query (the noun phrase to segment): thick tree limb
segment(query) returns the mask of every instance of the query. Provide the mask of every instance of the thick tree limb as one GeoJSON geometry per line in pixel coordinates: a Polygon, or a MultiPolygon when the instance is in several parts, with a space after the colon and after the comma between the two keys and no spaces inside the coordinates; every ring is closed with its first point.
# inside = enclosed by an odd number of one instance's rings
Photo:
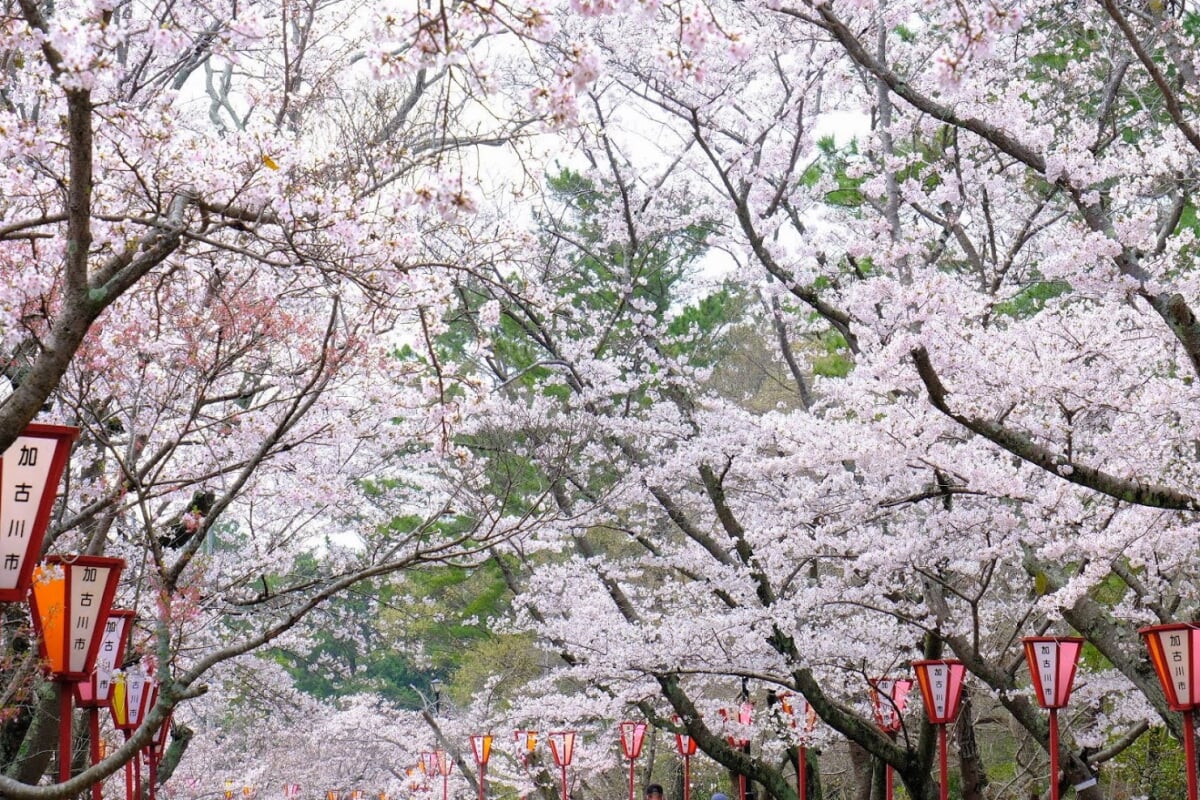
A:
{"type": "Polygon", "coordinates": [[[1064,455],[1038,443],[1024,433],[1010,429],[995,421],[972,417],[953,411],[947,400],[949,393],[943,385],[932,364],[925,346],[918,346],[911,354],[932,405],[944,414],[978,435],[983,437],[1031,464],[1070,482],[1132,504],[1177,510],[1194,511],[1200,510],[1200,500],[1193,496],[1167,486],[1147,483],[1114,475],[1093,467],[1078,463],[1064,455]]]}

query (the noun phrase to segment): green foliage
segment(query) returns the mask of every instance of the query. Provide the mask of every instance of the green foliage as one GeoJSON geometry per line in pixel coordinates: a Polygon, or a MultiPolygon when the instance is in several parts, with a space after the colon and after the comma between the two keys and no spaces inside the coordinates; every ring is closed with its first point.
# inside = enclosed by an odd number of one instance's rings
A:
{"type": "Polygon", "coordinates": [[[831,378],[842,378],[847,376],[853,367],[853,362],[849,355],[848,345],[841,333],[831,330],[822,337],[821,342],[824,352],[819,352],[810,356],[810,363],[814,375],[831,378]]]}
{"type": "Polygon", "coordinates": [[[1177,800],[1186,796],[1186,765],[1182,746],[1170,736],[1164,727],[1156,727],[1150,729],[1128,748],[1110,768],[1107,783],[1128,786],[1130,791],[1124,796],[1139,796],[1149,800],[1177,800]]]}
{"type": "Polygon", "coordinates": [[[1000,315],[1017,319],[1024,319],[1035,315],[1043,309],[1048,301],[1066,294],[1072,291],[1070,284],[1064,281],[1035,281],[1008,299],[997,303],[994,307],[995,312],[1000,315]]]}
{"type": "Polygon", "coordinates": [[[848,168],[852,160],[858,156],[857,142],[853,141],[845,148],[839,149],[833,136],[826,136],[817,141],[818,156],[801,175],[800,183],[808,188],[813,188],[826,175],[832,176],[836,187],[826,192],[824,200],[829,204],[846,208],[858,208],[864,201],[860,188],[865,181],[864,177],[849,177],[848,168]]]}

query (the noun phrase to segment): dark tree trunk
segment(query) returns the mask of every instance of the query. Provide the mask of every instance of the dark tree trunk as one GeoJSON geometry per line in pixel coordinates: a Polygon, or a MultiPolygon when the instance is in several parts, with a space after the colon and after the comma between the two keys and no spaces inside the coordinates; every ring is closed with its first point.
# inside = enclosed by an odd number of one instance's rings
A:
{"type": "Polygon", "coordinates": [[[60,691],[70,691],[65,684],[47,682],[41,687],[33,705],[33,720],[15,757],[6,770],[8,776],[27,785],[36,785],[48,769],[58,750],[59,735],[60,691]]]}
{"type": "Polygon", "coordinates": [[[854,800],[872,800],[872,792],[874,769],[874,758],[855,742],[849,742],[849,749],[852,779],[851,796],[854,800]]]}
{"type": "Polygon", "coordinates": [[[962,800],[984,800],[984,790],[988,784],[986,772],[980,756],[974,729],[973,707],[969,692],[964,691],[960,713],[955,727],[957,740],[961,780],[960,789],[962,800]]]}

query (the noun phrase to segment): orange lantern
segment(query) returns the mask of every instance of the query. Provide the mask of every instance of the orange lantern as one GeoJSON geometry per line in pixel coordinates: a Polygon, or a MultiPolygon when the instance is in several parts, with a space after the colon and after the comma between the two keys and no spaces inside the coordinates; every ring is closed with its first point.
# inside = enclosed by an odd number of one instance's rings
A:
{"type": "Polygon", "coordinates": [[[53,680],[66,682],[87,680],[94,667],[103,632],[122,570],[126,564],[122,559],[93,556],[50,556],[35,571],[31,604],[39,633],[39,648],[53,680]]]}

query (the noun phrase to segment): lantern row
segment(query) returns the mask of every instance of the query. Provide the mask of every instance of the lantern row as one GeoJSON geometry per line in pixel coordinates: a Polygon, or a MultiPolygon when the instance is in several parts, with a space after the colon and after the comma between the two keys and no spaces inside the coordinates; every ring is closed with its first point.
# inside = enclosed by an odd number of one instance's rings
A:
{"type": "MultiPolygon", "coordinates": [[[[92,764],[101,760],[99,710],[110,707],[115,727],[128,735],[138,727],[157,695],[157,682],[139,670],[119,672],[134,612],[111,608],[125,562],[121,559],[84,555],[51,555],[38,562],[59,485],[80,430],[69,426],[30,424],[0,455],[0,603],[29,603],[43,666],[49,679],[60,684],[59,781],[69,780],[72,761],[72,700],[88,713],[92,764]]],[[[155,771],[165,745],[168,721],[155,734],[145,752],[151,775],[150,796],[153,800],[155,771]]],[[[100,784],[93,786],[93,799],[100,800],[100,784]]],[[[134,764],[140,768],[141,753],[134,764]]]]}

